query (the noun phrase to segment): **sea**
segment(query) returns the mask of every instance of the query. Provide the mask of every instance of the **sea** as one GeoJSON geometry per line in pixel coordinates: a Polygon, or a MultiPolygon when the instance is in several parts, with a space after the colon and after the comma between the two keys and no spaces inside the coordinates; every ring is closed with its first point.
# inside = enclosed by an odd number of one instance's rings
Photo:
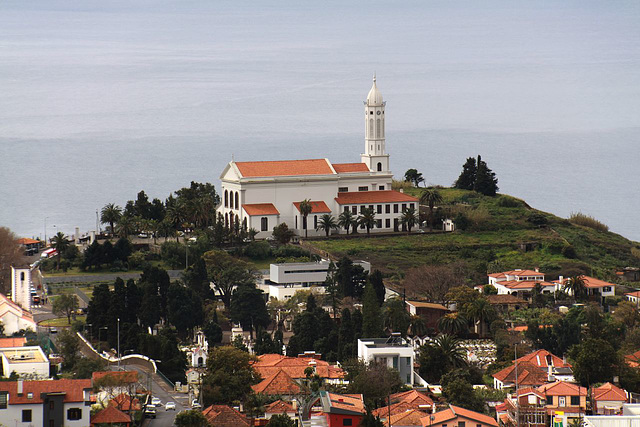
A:
{"type": "Polygon", "coordinates": [[[419,169],[429,185],[452,185],[467,157],[481,155],[499,179],[500,192],[524,199],[533,207],[565,217],[576,211],[595,217],[623,236],[640,242],[640,3],[636,1],[377,1],[303,1],[133,0],[94,1],[60,0],[0,1],[0,223],[20,236],[33,237],[96,229],[96,213],[107,203],[124,204],[142,189],[152,198],[162,198],[193,181],[219,183],[219,176],[228,161],[323,158],[336,162],[357,162],[364,147],[363,106],[374,72],[386,105],[386,135],[392,170],[399,179],[409,167],[419,169]]]}

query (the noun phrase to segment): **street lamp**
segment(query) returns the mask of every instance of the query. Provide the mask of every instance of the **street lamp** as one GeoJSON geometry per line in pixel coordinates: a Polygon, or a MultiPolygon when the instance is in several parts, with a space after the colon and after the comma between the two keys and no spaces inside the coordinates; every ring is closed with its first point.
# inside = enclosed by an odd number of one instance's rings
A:
{"type": "Polygon", "coordinates": [[[44,247],[46,250],[47,242],[47,227],[46,222],[48,218],[49,217],[45,217],[44,222],[44,247]]]}
{"type": "Polygon", "coordinates": [[[108,330],[108,327],[106,326],[102,327],[100,327],[99,330],[99,347],[101,344],[101,332],[104,328],[104,330],[108,330]]]}
{"type": "Polygon", "coordinates": [[[118,343],[117,347],[118,359],[118,370],[120,370],[120,327],[119,329],[120,322],[120,318],[117,318],[117,339],[118,343]]]}

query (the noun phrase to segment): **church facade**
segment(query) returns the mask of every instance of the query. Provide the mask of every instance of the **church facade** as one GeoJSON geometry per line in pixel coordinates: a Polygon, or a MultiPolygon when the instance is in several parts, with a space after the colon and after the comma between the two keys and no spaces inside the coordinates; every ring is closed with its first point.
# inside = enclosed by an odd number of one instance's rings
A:
{"type": "MultiPolygon", "coordinates": [[[[231,161],[221,173],[221,203],[218,209],[228,225],[236,221],[258,231],[257,238],[269,237],[274,227],[283,223],[300,235],[305,235],[305,226],[299,203],[306,199],[311,200],[312,210],[307,219],[307,232],[309,236],[325,234],[322,230],[316,231],[321,215],[330,214],[337,220],[342,211],[349,210],[357,217],[365,207],[375,211],[376,225],[370,232],[389,232],[398,231],[402,228],[400,219],[404,211],[410,208],[418,209],[418,199],[391,189],[393,175],[390,171],[389,157],[385,145],[385,103],[378,89],[375,76],[372,87],[364,103],[365,125],[365,148],[359,163],[333,163],[326,158],[320,159],[244,162],[231,161]]],[[[335,232],[346,233],[345,228],[335,232]]]]}

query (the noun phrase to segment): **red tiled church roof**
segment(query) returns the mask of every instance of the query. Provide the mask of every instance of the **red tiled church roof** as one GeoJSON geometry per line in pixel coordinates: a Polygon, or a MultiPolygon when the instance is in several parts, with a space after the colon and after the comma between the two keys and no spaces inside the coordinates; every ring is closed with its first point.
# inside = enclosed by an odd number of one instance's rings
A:
{"type": "Polygon", "coordinates": [[[241,206],[249,216],[272,215],[279,215],[279,212],[275,206],[271,203],[261,203],[257,204],[245,204],[241,206]]]}
{"type": "MultiPolygon", "coordinates": [[[[311,201],[310,203],[312,207],[312,212],[310,213],[331,213],[331,210],[324,201],[311,201]]],[[[300,210],[300,206],[301,202],[294,202],[294,206],[296,207],[299,212],[300,210]]]]}
{"type": "Polygon", "coordinates": [[[362,163],[349,163],[335,164],[334,162],[333,166],[334,170],[338,173],[366,172],[370,171],[366,164],[362,163]]]}
{"type": "Polygon", "coordinates": [[[263,177],[286,176],[311,175],[330,175],[334,173],[330,165],[326,159],[310,159],[306,160],[294,160],[272,161],[240,162],[234,162],[243,177],[263,177]]]}

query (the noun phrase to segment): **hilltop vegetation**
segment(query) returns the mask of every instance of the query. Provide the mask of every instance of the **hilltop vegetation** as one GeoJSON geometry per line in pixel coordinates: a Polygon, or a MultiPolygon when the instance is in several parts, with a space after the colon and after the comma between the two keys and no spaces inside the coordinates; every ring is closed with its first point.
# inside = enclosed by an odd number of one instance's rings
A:
{"type": "MultiPolygon", "coordinates": [[[[568,276],[583,273],[605,279],[614,280],[614,269],[627,266],[640,266],[640,259],[636,255],[640,244],[608,231],[574,223],[549,213],[533,209],[522,200],[506,195],[488,197],[473,191],[449,188],[439,188],[443,201],[437,212],[440,218],[450,217],[455,219],[459,229],[453,233],[431,233],[372,237],[368,238],[335,238],[309,241],[311,244],[338,257],[346,256],[370,261],[374,266],[393,278],[402,278],[407,269],[422,265],[464,262],[477,276],[470,279],[485,281],[485,273],[517,268],[531,268],[538,267],[551,278],[558,275],[568,276]]],[[[424,190],[404,184],[404,191],[418,197],[424,190]]]]}

